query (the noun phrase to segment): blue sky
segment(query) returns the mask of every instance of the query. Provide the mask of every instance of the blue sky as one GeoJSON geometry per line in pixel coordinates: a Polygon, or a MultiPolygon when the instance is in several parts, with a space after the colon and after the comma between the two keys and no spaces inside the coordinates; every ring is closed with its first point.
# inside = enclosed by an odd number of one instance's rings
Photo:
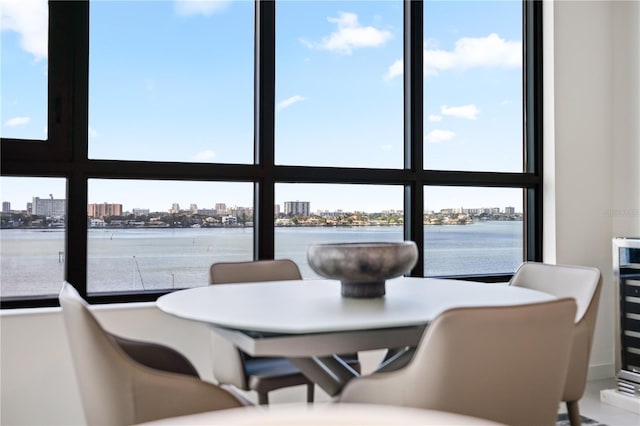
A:
{"type": "MultiPolygon", "coordinates": [[[[253,3],[248,1],[103,1],[91,2],[89,153],[91,158],[242,163],[252,162],[253,114],[253,3]]],[[[396,168],[402,167],[402,1],[284,1],[277,3],[276,100],[276,162],[280,164],[396,168]]],[[[521,170],[521,1],[429,1],[425,3],[425,96],[424,125],[425,167],[434,169],[516,171],[521,170]]],[[[2,94],[0,120],[2,137],[46,138],[46,4],[39,0],[2,0],[2,94]]],[[[193,202],[206,209],[217,203],[246,206],[251,204],[251,186],[244,184],[204,184],[90,181],[89,201],[122,203],[126,211],[136,207],[167,210],[174,201],[186,208],[193,202]]],[[[291,185],[277,185],[276,201],[310,200],[312,209],[377,210],[402,208],[402,191],[398,188],[291,185]]],[[[433,188],[427,191],[427,208],[512,206],[521,211],[521,190],[433,188]]],[[[11,201],[14,208],[22,208],[32,196],[64,198],[64,183],[2,179],[2,201],[11,201]]]]}

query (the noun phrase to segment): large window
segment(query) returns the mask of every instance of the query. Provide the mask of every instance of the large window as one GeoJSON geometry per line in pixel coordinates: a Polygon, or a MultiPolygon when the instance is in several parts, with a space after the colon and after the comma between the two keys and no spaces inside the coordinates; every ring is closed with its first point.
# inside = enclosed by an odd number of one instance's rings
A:
{"type": "Polygon", "coordinates": [[[506,280],[521,261],[541,258],[541,1],[442,2],[398,0],[376,1],[277,1],[235,2],[178,0],[110,2],[97,1],[41,2],[38,10],[48,16],[48,51],[23,42],[30,27],[17,17],[35,17],[29,7],[37,2],[12,2],[2,15],[2,237],[2,307],[55,306],[57,286],[65,278],[93,303],[154,300],[158,295],[175,289],[207,284],[208,265],[216,261],[292,257],[308,279],[316,276],[306,265],[306,246],[315,241],[416,241],[420,257],[412,276],[457,276],[489,281],[506,280]]]}

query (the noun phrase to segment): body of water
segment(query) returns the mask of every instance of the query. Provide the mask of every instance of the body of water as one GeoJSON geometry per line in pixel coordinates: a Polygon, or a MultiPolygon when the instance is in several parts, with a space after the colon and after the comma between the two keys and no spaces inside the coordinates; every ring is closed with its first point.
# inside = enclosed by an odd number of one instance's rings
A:
{"type": "MultiPolygon", "coordinates": [[[[208,268],[214,262],[252,259],[253,228],[164,228],[160,229],[93,229],[89,231],[88,250],[88,288],[89,292],[124,291],[193,287],[208,284],[208,268]]],[[[462,225],[425,226],[425,270],[427,276],[469,274],[512,273],[522,261],[523,223],[518,221],[489,221],[462,225]]],[[[0,266],[1,292],[3,297],[50,294],[57,294],[64,276],[64,230],[52,231],[43,230],[3,229],[0,234],[1,249],[0,266]]],[[[299,265],[304,278],[318,278],[308,265],[306,254],[308,244],[330,242],[403,241],[403,227],[371,227],[295,227],[275,228],[276,258],[290,258],[299,265]]]]}

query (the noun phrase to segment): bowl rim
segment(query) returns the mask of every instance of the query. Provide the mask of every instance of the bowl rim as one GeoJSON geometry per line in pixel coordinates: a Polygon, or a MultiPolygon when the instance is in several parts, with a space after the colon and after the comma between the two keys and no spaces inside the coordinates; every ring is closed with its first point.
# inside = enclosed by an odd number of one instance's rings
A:
{"type": "Polygon", "coordinates": [[[383,241],[375,242],[377,241],[365,242],[346,242],[324,243],[311,243],[308,248],[315,247],[325,247],[338,248],[342,247],[357,248],[374,248],[395,247],[410,246],[414,246],[417,244],[411,240],[406,240],[401,242],[389,242],[383,241]]]}

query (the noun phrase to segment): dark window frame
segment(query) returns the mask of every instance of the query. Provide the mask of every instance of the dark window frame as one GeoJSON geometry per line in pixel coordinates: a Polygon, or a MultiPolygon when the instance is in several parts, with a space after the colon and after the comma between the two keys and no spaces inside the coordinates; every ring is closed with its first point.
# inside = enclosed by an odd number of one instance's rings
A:
{"type": "MultiPolygon", "coordinates": [[[[404,109],[404,169],[383,169],[287,166],[274,164],[275,74],[275,0],[258,0],[255,5],[254,142],[254,164],[216,164],[88,159],[88,115],[89,1],[49,1],[49,33],[48,140],[40,141],[2,138],[1,143],[1,175],[16,177],[61,177],[67,179],[67,221],[65,279],[75,285],[82,296],[92,303],[151,301],[168,291],[87,294],[87,179],[128,179],[253,182],[254,186],[254,259],[270,259],[274,257],[274,188],[276,183],[327,183],[400,185],[404,188],[405,239],[415,240],[419,248],[419,259],[410,276],[424,276],[424,237],[423,230],[424,188],[430,185],[519,188],[524,189],[524,260],[541,261],[542,252],[542,1],[523,0],[523,33],[524,153],[522,173],[423,170],[423,1],[404,0],[404,109]]],[[[57,298],[48,295],[1,299],[1,308],[58,306],[57,298]]],[[[455,276],[459,278],[493,282],[509,280],[510,275],[497,274],[478,276],[455,276]]]]}

